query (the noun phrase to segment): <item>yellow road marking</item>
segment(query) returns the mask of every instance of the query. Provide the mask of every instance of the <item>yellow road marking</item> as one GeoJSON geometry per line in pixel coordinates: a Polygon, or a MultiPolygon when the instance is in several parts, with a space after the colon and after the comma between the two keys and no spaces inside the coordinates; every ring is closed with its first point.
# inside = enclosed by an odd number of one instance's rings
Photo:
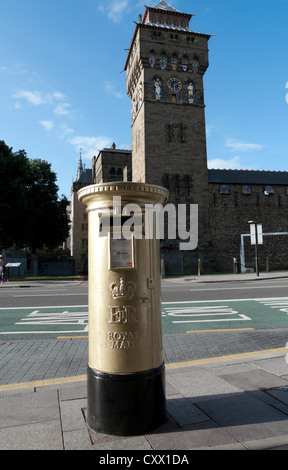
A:
{"type": "Polygon", "coordinates": [[[88,339],[88,335],[86,336],[60,336],[56,338],[58,339],[88,339]]]}
{"type": "MultiPolygon", "coordinates": [[[[284,347],[282,348],[270,349],[266,350],[250,352],[239,354],[197,360],[177,363],[165,364],[166,370],[181,368],[195,366],[205,364],[220,362],[224,362],[228,360],[233,360],[252,357],[257,356],[287,352],[288,348],[284,347]]],[[[21,389],[25,388],[46,386],[51,385],[56,385],[79,382],[87,381],[87,375],[78,375],[80,376],[67,377],[54,379],[50,379],[21,383],[4,385],[0,386],[0,392],[5,391],[21,389]]]]}
{"type": "Polygon", "coordinates": [[[166,364],[165,367],[167,369],[172,369],[188,367],[204,364],[219,362],[224,362],[228,360],[232,360],[251,357],[255,356],[278,353],[279,352],[287,352],[287,348],[286,347],[280,348],[267,350],[250,352],[246,353],[231,355],[219,357],[203,359],[192,361],[177,363],[166,364]]]}
{"type": "Polygon", "coordinates": [[[50,379],[21,383],[4,385],[0,386],[0,391],[15,390],[24,388],[37,387],[52,385],[57,385],[70,383],[77,382],[81,382],[87,380],[87,375],[79,375],[81,376],[67,377],[54,379],[50,379]]]}

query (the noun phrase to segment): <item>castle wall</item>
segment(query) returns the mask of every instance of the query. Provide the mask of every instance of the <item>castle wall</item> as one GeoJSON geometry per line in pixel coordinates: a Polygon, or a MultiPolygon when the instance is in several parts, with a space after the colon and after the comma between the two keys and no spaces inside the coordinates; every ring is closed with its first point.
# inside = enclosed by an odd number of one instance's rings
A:
{"type": "Polygon", "coordinates": [[[85,207],[78,199],[77,193],[82,187],[87,186],[87,183],[73,183],[71,194],[71,227],[70,231],[71,241],[71,256],[73,256],[75,261],[75,274],[84,273],[87,271],[87,264],[88,234],[88,215],[85,207]]]}
{"type": "MultiPolygon", "coordinates": [[[[250,184],[251,194],[242,194],[242,184],[228,184],[229,194],[220,194],[220,185],[216,183],[209,183],[210,218],[211,232],[217,270],[232,271],[234,257],[240,262],[240,252],[241,234],[250,234],[250,228],[248,221],[252,220],[262,225],[263,233],[288,232],[288,196],[286,192],[286,185],[273,185],[274,194],[264,195],[264,184],[250,184]]],[[[288,235],[263,236],[263,245],[258,247],[259,269],[265,270],[268,256],[270,269],[288,269],[288,235]]],[[[251,246],[250,237],[244,237],[245,249],[245,266],[251,268],[255,268],[255,246],[251,246]]]]}

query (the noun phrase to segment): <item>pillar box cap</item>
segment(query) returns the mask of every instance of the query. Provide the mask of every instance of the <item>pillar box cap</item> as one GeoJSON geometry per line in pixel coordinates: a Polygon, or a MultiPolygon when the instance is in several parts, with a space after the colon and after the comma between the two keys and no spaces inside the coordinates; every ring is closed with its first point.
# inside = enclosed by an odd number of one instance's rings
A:
{"type": "Polygon", "coordinates": [[[78,199],[87,206],[90,210],[101,209],[101,207],[111,207],[113,204],[113,197],[121,197],[121,205],[125,205],[131,203],[137,204],[140,206],[147,204],[162,204],[167,202],[169,197],[169,191],[162,187],[155,185],[145,183],[127,182],[116,182],[108,183],[110,182],[101,184],[91,185],[83,188],[78,191],[78,199]]]}

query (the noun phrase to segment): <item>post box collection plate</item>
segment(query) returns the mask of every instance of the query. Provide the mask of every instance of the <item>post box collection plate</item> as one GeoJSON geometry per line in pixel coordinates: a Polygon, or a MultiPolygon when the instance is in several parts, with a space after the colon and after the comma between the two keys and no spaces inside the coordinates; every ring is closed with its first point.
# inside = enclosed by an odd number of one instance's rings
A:
{"type": "Polygon", "coordinates": [[[131,235],[131,239],[127,239],[123,238],[119,239],[114,239],[109,232],[109,239],[110,243],[109,248],[110,248],[109,253],[109,269],[121,269],[125,268],[130,269],[135,267],[134,244],[134,237],[131,235]]]}

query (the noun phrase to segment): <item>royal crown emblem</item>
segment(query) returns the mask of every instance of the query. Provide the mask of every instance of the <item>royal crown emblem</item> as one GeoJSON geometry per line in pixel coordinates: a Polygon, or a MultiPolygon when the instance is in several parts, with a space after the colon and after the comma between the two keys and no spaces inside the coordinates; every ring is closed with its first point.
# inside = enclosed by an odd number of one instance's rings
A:
{"type": "Polygon", "coordinates": [[[117,299],[130,300],[133,298],[136,287],[135,283],[131,281],[126,282],[125,278],[121,277],[119,282],[114,282],[110,284],[110,291],[111,289],[113,299],[117,299]]]}

